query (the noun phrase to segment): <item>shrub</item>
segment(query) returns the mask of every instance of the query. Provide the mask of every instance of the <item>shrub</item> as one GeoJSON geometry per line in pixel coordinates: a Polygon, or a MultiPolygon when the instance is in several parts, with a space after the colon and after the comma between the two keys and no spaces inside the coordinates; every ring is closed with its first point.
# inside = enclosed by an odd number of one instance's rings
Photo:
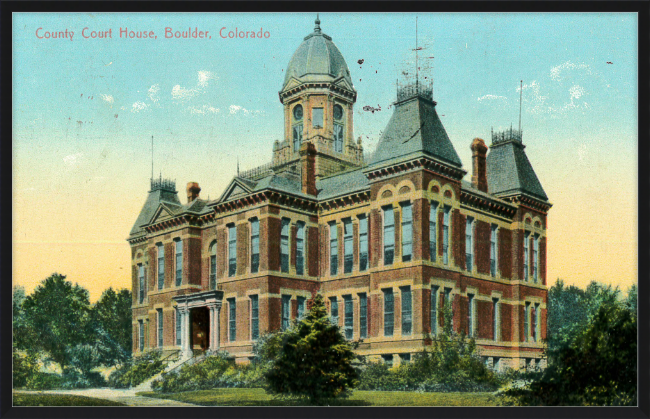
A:
{"type": "Polygon", "coordinates": [[[102,375],[98,372],[89,372],[83,373],[76,368],[71,367],[67,367],[63,369],[62,377],[61,388],[70,389],[74,389],[98,387],[106,387],[106,382],[102,375]]]}
{"type": "Polygon", "coordinates": [[[111,373],[108,381],[110,386],[116,388],[125,388],[134,387],[161,372],[166,368],[161,358],[161,353],[158,349],[147,352],[140,356],[123,364],[111,373]]]}
{"type": "Polygon", "coordinates": [[[17,388],[26,386],[29,380],[37,374],[38,374],[39,370],[38,358],[36,354],[29,353],[25,354],[20,352],[14,348],[13,351],[13,387],[17,388]]]}
{"type": "Polygon", "coordinates": [[[28,378],[25,387],[29,389],[36,390],[44,390],[57,389],[62,387],[63,383],[63,380],[60,374],[38,372],[37,373],[28,378]]]}

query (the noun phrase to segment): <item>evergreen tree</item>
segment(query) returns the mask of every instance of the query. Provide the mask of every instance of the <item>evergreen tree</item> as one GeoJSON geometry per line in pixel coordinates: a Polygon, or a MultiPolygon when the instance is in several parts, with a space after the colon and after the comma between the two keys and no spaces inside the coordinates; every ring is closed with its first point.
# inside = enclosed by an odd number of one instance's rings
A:
{"type": "Polygon", "coordinates": [[[282,334],[283,344],[278,356],[270,369],[265,375],[268,384],[267,391],[273,394],[288,396],[307,398],[311,404],[320,404],[332,398],[349,396],[349,389],[358,384],[358,374],[352,364],[356,357],[351,343],[345,340],[338,327],[330,322],[322,296],[318,294],[314,299],[312,307],[307,315],[282,334]]]}

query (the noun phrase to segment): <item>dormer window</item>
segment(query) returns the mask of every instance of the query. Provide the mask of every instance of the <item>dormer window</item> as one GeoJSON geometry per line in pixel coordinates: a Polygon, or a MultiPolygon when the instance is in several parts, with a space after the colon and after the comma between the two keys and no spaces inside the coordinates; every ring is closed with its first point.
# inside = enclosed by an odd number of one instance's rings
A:
{"type": "Polygon", "coordinates": [[[312,111],[312,124],[313,128],[323,128],[323,108],[313,108],[312,111]]]}

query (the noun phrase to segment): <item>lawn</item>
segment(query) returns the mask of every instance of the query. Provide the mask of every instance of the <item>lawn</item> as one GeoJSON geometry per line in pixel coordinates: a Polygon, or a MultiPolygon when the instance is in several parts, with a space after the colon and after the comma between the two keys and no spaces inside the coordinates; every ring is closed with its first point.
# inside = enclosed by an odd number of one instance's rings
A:
{"type": "Polygon", "coordinates": [[[25,393],[13,392],[13,405],[16,406],[125,406],[125,404],[117,402],[106,400],[82,396],[70,395],[46,394],[40,393],[25,393]]]}
{"type": "MultiPolygon", "coordinates": [[[[336,401],[330,405],[355,406],[495,406],[495,400],[491,393],[437,393],[362,391],[354,391],[349,399],[336,401]]],[[[299,401],[276,399],[268,394],[262,389],[257,388],[251,389],[224,388],[219,389],[171,393],[142,392],[137,395],[168,399],[205,406],[293,406],[306,404],[299,401]]]]}

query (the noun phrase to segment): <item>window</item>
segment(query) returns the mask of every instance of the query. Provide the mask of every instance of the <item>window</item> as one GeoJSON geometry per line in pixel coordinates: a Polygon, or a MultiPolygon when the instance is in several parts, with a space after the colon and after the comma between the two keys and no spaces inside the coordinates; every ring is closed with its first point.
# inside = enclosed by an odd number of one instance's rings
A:
{"type": "Polygon", "coordinates": [[[158,347],[163,347],[163,316],[163,311],[160,307],[160,309],[157,309],[157,322],[158,326],[157,333],[158,347]]]}
{"type": "Polygon", "coordinates": [[[402,334],[407,335],[411,334],[412,330],[412,297],[411,290],[410,286],[400,287],[401,295],[401,300],[402,334]]]}
{"type": "Polygon", "coordinates": [[[394,215],[392,206],[388,206],[383,208],[384,216],[384,235],[383,239],[384,245],[384,265],[390,265],[393,263],[394,255],[395,235],[394,224],[394,215]]]}
{"type": "Polygon", "coordinates": [[[297,311],[298,319],[302,319],[305,315],[305,306],[306,298],[304,297],[297,297],[297,311]]]}
{"type": "Polygon", "coordinates": [[[391,354],[386,354],[381,356],[385,364],[390,368],[393,366],[393,355],[391,354]]]}
{"type": "Polygon", "coordinates": [[[289,328],[290,318],[290,307],[291,295],[282,295],[281,319],[281,330],[286,330],[289,328]]]}
{"type": "Polygon", "coordinates": [[[406,262],[411,260],[412,256],[413,231],[412,218],[412,208],[410,203],[403,203],[402,206],[401,234],[402,248],[402,261],[406,262]]]}
{"type": "Polygon", "coordinates": [[[259,244],[259,221],[256,217],[250,220],[251,226],[251,273],[257,273],[259,270],[260,253],[259,244]]]}
{"type": "Polygon", "coordinates": [[[237,317],[236,312],[236,299],[234,298],[227,299],[229,310],[229,316],[228,320],[229,328],[229,341],[234,342],[236,339],[236,321],[237,317]]]}
{"type": "Polygon", "coordinates": [[[540,308],[539,303],[535,303],[534,308],[534,316],[533,335],[533,340],[534,342],[538,342],[540,337],[540,308]]]}
{"type": "Polygon", "coordinates": [[[230,277],[235,276],[237,268],[237,241],[236,228],[234,224],[228,226],[228,276],[230,277]]]}
{"type": "Polygon", "coordinates": [[[217,274],[217,245],[216,241],[213,241],[210,247],[210,290],[216,290],[217,274]]]}
{"type": "Polygon", "coordinates": [[[285,273],[289,273],[289,230],[290,220],[286,218],[282,218],[281,223],[280,249],[280,258],[281,272],[285,273]]]}
{"type": "Polygon", "coordinates": [[[139,334],[139,350],[141,353],[144,349],[144,324],[143,320],[138,320],[139,334]]]}
{"type": "Polygon", "coordinates": [[[140,264],[138,266],[139,289],[139,303],[141,304],[144,302],[145,290],[144,265],[140,264]]]}
{"type": "Polygon", "coordinates": [[[498,341],[499,339],[499,305],[499,300],[498,298],[494,298],[492,299],[493,303],[493,337],[494,341],[498,341]]]}
{"type": "Polygon", "coordinates": [[[182,332],[181,329],[182,324],[181,315],[180,311],[177,307],[175,310],[175,325],[176,345],[179,346],[181,345],[182,332]]]}
{"type": "Polygon", "coordinates": [[[175,284],[178,288],[182,283],[182,275],[183,253],[183,244],[181,240],[175,240],[175,261],[176,267],[175,284]]]}
{"type": "Polygon", "coordinates": [[[331,322],[335,325],[338,325],[338,301],[336,297],[330,297],[330,318],[331,322]]]}
{"type": "Polygon", "coordinates": [[[470,273],[473,269],[473,225],[474,219],[471,217],[467,217],[466,226],[466,268],[470,273]]]}
{"type": "Polygon", "coordinates": [[[332,223],[329,225],[330,241],[330,275],[334,276],[337,274],[338,260],[338,233],[336,223],[332,223]]]}
{"type": "Polygon", "coordinates": [[[343,220],[344,232],[344,273],[351,273],[353,266],[353,235],[352,222],[350,218],[343,220]]]}
{"type": "Polygon", "coordinates": [[[297,226],[296,235],[296,275],[304,275],[304,246],[305,226],[305,222],[299,222],[295,225],[297,226]]]}
{"type": "Polygon", "coordinates": [[[346,295],[348,296],[343,296],[344,304],[344,311],[345,317],[344,322],[345,338],[351,340],[353,337],[353,326],[354,322],[353,313],[353,301],[351,295],[346,295]]]}
{"type": "Polygon", "coordinates": [[[529,273],[529,262],[530,258],[529,249],[529,243],[530,233],[525,231],[524,236],[524,275],[523,279],[527,282],[528,281],[529,273]]]}
{"type": "Polygon", "coordinates": [[[468,298],[468,336],[470,337],[474,337],[475,325],[475,304],[474,295],[472,294],[467,294],[468,298]]]}
{"type": "Polygon", "coordinates": [[[490,268],[491,276],[494,277],[496,276],[496,269],[498,257],[497,234],[499,228],[495,225],[491,225],[490,252],[490,268]]]}
{"type": "Polygon", "coordinates": [[[402,363],[407,364],[405,363],[410,363],[411,359],[411,354],[409,353],[405,353],[407,354],[400,354],[400,359],[402,363]]]}
{"type": "Polygon", "coordinates": [[[323,108],[313,108],[312,111],[312,124],[313,128],[322,128],[323,126],[323,108]]]}
{"type": "Polygon", "coordinates": [[[437,220],[438,214],[437,212],[438,208],[438,204],[433,200],[430,207],[429,226],[429,244],[430,260],[434,262],[436,261],[437,253],[437,220]]]}
{"type": "Polygon", "coordinates": [[[251,340],[257,340],[259,337],[259,304],[258,295],[250,295],[251,313],[251,340]]]}
{"type": "Polygon", "coordinates": [[[439,317],[438,312],[439,290],[439,286],[431,286],[430,305],[430,327],[432,335],[436,335],[438,332],[439,317]]]}
{"type": "Polygon", "coordinates": [[[539,236],[535,235],[533,239],[533,282],[537,284],[538,278],[538,260],[539,240],[539,236]]]}
{"type": "Polygon", "coordinates": [[[392,289],[383,289],[384,299],[384,336],[392,336],[394,327],[394,297],[392,289]]]}
{"type": "Polygon", "coordinates": [[[293,148],[294,152],[298,152],[302,141],[303,131],[303,126],[304,125],[300,124],[298,125],[294,125],[293,128],[293,148]]]}
{"type": "Polygon", "coordinates": [[[529,327],[530,307],[530,302],[526,302],[525,304],[524,311],[524,342],[528,342],[529,340],[530,333],[529,332],[529,327]]]}
{"type": "Polygon", "coordinates": [[[344,133],[343,125],[339,124],[334,124],[334,141],[335,151],[341,153],[343,152],[343,131],[344,133]]]}
{"type": "Polygon", "coordinates": [[[359,271],[365,271],[368,266],[368,220],[366,216],[364,216],[359,218],[359,271]]]}
{"type": "Polygon", "coordinates": [[[450,212],[451,208],[445,205],[443,216],[443,261],[444,265],[448,265],[449,261],[449,239],[450,217],[450,212]]]}
{"type": "Polygon", "coordinates": [[[158,290],[162,290],[164,286],[165,267],[164,254],[164,247],[161,243],[157,245],[157,250],[158,256],[157,260],[158,266],[158,290]]]}
{"type": "Polygon", "coordinates": [[[452,331],[453,329],[453,321],[454,317],[453,310],[453,306],[451,298],[451,293],[452,289],[450,288],[445,288],[444,291],[444,302],[445,308],[449,314],[450,318],[449,320],[452,326],[452,331]]]}
{"type": "Polygon", "coordinates": [[[360,317],[359,321],[360,325],[360,338],[367,338],[367,296],[364,292],[359,295],[359,309],[360,317]]]}

